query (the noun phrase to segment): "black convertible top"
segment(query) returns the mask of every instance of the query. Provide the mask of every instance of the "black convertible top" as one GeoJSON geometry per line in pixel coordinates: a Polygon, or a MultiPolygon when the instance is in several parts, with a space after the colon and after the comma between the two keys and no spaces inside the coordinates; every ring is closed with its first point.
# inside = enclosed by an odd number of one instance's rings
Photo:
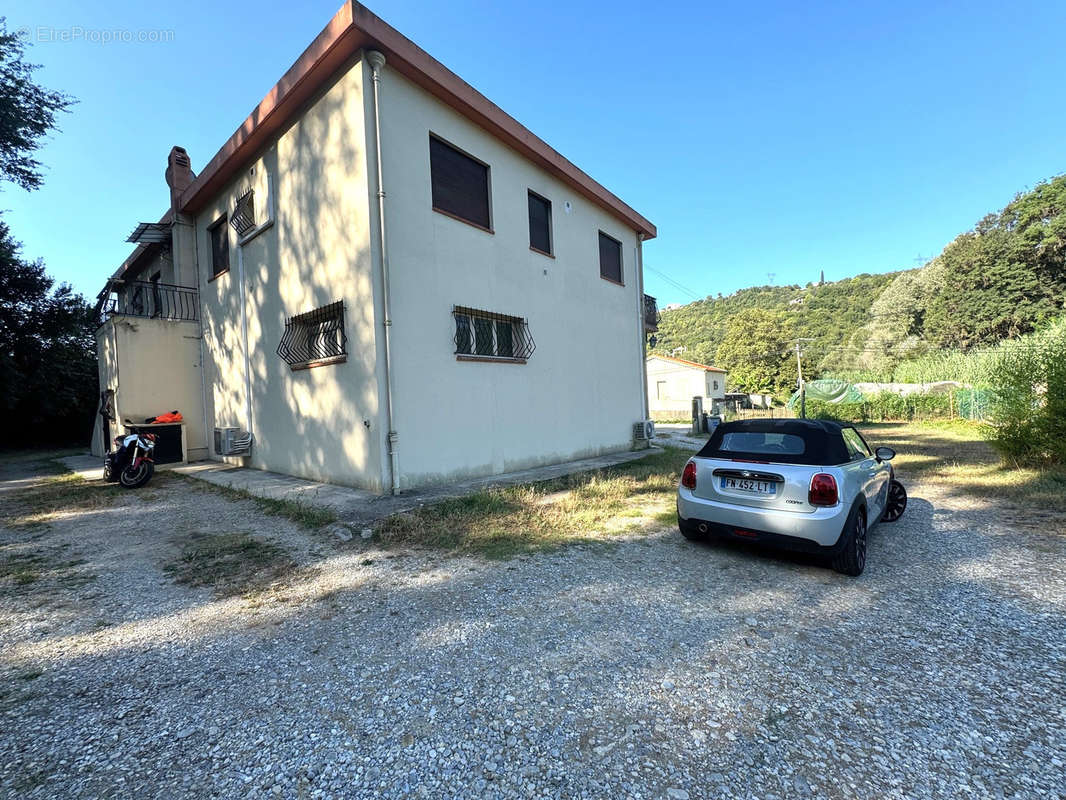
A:
{"type": "Polygon", "coordinates": [[[841,433],[842,424],[826,420],[792,419],[752,419],[719,424],[707,443],[698,453],[698,457],[732,459],[810,465],[837,465],[850,461],[849,454],[841,433]],[[803,440],[805,446],[801,454],[782,452],[741,452],[734,449],[721,450],[725,436],[731,433],[767,433],[797,436],[803,440]]]}

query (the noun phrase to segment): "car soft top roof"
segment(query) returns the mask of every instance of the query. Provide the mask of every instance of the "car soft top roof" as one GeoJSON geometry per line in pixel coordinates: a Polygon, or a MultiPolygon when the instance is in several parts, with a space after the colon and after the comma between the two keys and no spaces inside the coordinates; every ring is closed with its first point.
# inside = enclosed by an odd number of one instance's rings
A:
{"type": "Polygon", "coordinates": [[[790,419],[759,419],[754,420],[743,420],[719,424],[705,446],[697,453],[698,457],[746,460],[764,462],[770,461],[778,463],[828,466],[845,463],[850,460],[841,433],[842,424],[826,420],[790,419]],[[772,433],[798,436],[804,440],[805,448],[803,454],[774,453],[772,457],[765,453],[745,453],[732,450],[723,452],[719,449],[726,434],[739,432],[758,433],[772,433]]]}

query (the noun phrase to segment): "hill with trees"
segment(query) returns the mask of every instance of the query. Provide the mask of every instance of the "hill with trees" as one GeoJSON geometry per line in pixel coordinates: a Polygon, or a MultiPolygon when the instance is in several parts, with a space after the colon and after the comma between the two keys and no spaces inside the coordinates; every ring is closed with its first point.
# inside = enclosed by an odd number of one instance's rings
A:
{"type": "Polygon", "coordinates": [[[999,212],[989,214],[946,246],[942,252],[922,268],[876,275],[864,274],[837,282],[786,286],[760,286],[700,301],[663,313],[653,352],[667,353],[684,346],[684,357],[731,370],[730,384],[741,390],[786,392],[796,383],[794,339],[811,339],[803,344],[805,378],[836,376],[890,381],[917,361],[927,364],[943,362],[946,353],[966,353],[1041,330],[1063,316],[1066,297],[1066,176],[1057,176],[1018,196],[999,212]]]}

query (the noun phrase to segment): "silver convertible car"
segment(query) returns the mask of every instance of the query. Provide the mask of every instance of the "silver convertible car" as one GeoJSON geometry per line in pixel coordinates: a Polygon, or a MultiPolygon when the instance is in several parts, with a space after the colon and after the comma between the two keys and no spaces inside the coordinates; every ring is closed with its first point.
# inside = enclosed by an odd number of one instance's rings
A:
{"type": "Polygon", "coordinates": [[[718,536],[824,555],[835,570],[854,577],[862,573],[866,564],[867,530],[878,522],[898,520],[906,506],[907,496],[890,463],[896,452],[885,446],[872,451],[856,427],[829,421],[791,419],[738,421],[719,425],[701,451],[685,465],[678,491],[677,504],[679,530],[688,539],[697,540],[718,536]]]}

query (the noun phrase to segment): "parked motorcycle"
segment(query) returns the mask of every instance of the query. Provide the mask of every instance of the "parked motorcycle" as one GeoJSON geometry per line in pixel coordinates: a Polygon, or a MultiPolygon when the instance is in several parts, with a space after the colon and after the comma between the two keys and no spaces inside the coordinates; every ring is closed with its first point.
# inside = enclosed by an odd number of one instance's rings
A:
{"type": "Polygon", "coordinates": [[[114,438],[116,448],[106,455],[103,478],[109,482],[119,482],[123,487],[131,489],[139,488],[147,483],[154,473],[154,464],[152,456],[156,442],[155,434],[134,433],[114,438]]]}

